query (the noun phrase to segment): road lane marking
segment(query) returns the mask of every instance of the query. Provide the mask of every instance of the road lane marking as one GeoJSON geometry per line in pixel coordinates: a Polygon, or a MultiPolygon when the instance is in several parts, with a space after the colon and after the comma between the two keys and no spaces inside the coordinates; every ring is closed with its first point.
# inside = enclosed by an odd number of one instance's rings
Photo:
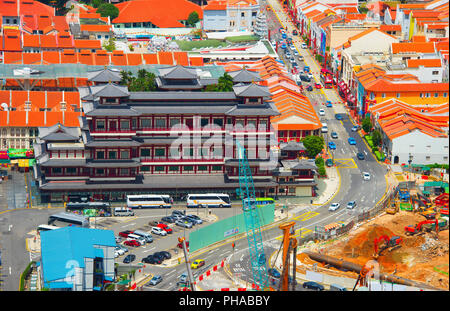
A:
{"type": "Polygon", "coordinates": [[[305,221],[310,219],[319,215],[320,213],[312,211],[309,211],[293,218],[294,219],[300,221],[305,221]]]}

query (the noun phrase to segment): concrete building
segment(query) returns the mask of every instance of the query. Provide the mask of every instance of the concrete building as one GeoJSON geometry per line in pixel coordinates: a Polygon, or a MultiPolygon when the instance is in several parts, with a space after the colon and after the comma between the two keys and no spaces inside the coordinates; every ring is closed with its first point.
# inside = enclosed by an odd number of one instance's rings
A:
{"type": "Polygon", "coordinates": [[[115,278],[114,265],[114,250],[116,243],[113,230],[106,230],[83,228],[72,226],[41,232],[41,278],[42,282],[41,287],[57,291],[100,291],[106,283],[113,282],[115,278]]]}

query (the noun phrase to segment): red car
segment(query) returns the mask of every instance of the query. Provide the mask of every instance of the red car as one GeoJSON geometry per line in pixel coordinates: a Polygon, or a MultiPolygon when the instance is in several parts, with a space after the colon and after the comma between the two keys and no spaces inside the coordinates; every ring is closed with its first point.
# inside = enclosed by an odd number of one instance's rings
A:
{"type": "Polygon", "coordinates": [[[315,83],[315,88],[317,89],[321,89],[322,87],[323,86],[319,83],[315,83]]]}
{"type": "Polygon", "coordinates": [[[138,247],[142,245],[136,240],[126,240],[124,243],[125,245],[129,246],[138,247]]]}
{"type": "Polygon", "coordinates": [[[126,238],[129,236],[127,235],[134,233],[134,231],[128,230],[124,231],[123,231],[119,233],[119,236],[126,238]]]}
{"type": "Polygon", "coordinates": [[[166,224],[161,223],[156,226],[162,229],[168,233],[169,234],[173,233],[173,230],[166,224]]]}

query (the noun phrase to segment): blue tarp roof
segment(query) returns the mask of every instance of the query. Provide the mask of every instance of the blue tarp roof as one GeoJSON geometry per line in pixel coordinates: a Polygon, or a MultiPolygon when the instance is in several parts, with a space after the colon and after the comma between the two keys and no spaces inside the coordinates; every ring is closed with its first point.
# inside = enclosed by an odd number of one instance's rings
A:
{"type": "MultiPolygon", "coordinates": [[[[95,245],[115,247],[116,245],[114,233],[112,230],[107,230],[83,228],[72,226],[43,232],[41,234],[41,253],[44,281],[46,284],[56,280],[61,280],[74,274],[73,269],[77,267],[84,267],[84,258],[104,257],[103,250],[94,247],[95,245]]],[[[57,282],[61,284],[66,282],[57,282]]]]}

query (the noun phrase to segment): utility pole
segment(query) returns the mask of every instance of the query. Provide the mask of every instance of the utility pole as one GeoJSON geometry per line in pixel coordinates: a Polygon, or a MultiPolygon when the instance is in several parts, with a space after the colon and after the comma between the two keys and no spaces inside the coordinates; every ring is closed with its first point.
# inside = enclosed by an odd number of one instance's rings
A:
{"type": "Polygon", "coordinates": [[[189,257],[187,252],[187,248],[185,240],[185,237],[181,237],[183,238],[178,238],[178,241],[182,244],[185,260],[187,271],[188,273],[189,285],[191,289],[191,291],[195,291],[194,288],[194,279],[190,266],[190,262],[189,257]]]}

